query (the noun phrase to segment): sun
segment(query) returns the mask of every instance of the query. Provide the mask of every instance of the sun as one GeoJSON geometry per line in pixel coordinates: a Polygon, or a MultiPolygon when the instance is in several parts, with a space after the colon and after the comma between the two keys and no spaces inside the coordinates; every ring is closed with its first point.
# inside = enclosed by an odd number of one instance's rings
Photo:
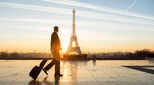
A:
{"type": "Polygon", "coordinates": [[[64,43],[60,46],[62,47],[62,52],[65,53],[67,49],[67,45],[68,44],[64,43]]]}

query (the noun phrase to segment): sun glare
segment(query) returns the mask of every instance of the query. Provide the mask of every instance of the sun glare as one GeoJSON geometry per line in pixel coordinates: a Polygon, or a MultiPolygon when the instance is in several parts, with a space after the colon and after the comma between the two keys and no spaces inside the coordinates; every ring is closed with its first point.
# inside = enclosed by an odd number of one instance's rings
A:
{"type": "Polygon", "coordinates": [[[65,43],[61,45],[62,49],[62,52],[66,52],[68,45],[67,47],[67,43],[66,45],[65,43]]]}

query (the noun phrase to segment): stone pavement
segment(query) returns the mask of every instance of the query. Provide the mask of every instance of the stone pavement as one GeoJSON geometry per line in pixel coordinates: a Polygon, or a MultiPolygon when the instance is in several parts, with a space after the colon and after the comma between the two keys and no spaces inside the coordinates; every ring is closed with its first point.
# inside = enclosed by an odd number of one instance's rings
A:
{"type": "MultiPolygon", "coordinates": [[[[65,61],[61,62],[61,72],[63,75],[64,76],[56,80],[54,77],[54,68],[48,71],[49,75],[50,76],[46,76],[43,72],[43,70],[40,74],[37,80],[35,81],[28,75],[29,71],[36,65],[39,65],[40,61],[41,60],[0,60],[0,85],[154,85],[154,73],[153,75],[154,69],[154,63],[150,61],[150,62],[147,60],[110,60],[84,61],[65,61]]],[[[48,63],[51,61],[49,60],[47,63],[48,63]]]]}

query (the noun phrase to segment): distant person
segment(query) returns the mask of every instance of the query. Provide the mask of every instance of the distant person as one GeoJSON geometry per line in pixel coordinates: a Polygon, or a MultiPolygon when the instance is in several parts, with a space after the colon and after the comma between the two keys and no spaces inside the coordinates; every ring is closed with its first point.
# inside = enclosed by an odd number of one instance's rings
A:
{"type": "Polygon", "coordinates": [[[57,32],[58,34],[58,26],[55,26],[54,29],[54,31],[51,36],[51,52],[53,56],[53,60],[44,68],[43,69],[44,72],[48,75],[47,71],[54,65],[55,65],[55,75],[53,76],[57,77],[61,77],[63,75],[61,74],[60,73],[60,50],[62,50],[59,38],[57,32]]]}
{"type": "Polygon", "coordinates": [[[93,58],[93,66],[96,66],[96,55],[94,53],[93,58]]]}
{"type": "Polygon", "coordinates": [[[96,60],[96,57],[94,53],[93,58],[93,60],[96,60]]]}

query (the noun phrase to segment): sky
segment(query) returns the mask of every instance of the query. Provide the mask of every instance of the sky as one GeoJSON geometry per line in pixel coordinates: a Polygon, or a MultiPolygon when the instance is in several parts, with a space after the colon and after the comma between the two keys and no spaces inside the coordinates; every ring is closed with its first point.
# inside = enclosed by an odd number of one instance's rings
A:
{"type": "Polygon", "coordinates": [[[15,52],[50,52],[50,38],[53,31],[54,26],[59,26],[59,32],[58,34],[60,38],[63,51],[66,51],[69,44],[70,39],[72,30],[72,11],[74,7],[76,11],[75,16],[76,31],[78,42],[82,52],[84,53],[113,52],[132,52],[136,50],[145,49],[149,49],[154,50],[154,8],[154,0],[0,0],[0,51],[15,52]]]}

